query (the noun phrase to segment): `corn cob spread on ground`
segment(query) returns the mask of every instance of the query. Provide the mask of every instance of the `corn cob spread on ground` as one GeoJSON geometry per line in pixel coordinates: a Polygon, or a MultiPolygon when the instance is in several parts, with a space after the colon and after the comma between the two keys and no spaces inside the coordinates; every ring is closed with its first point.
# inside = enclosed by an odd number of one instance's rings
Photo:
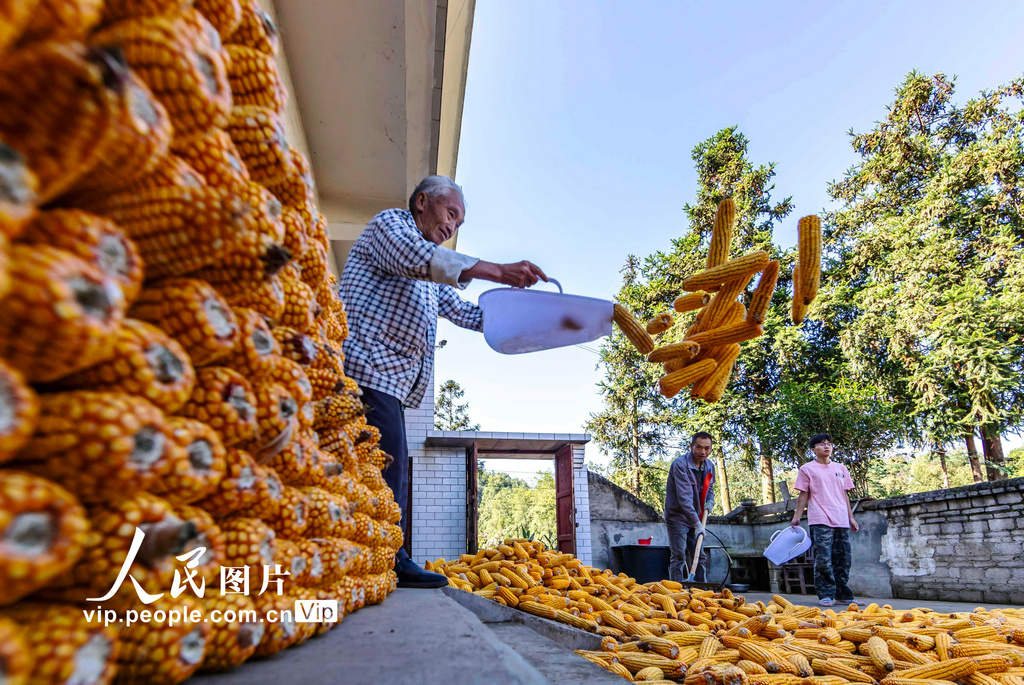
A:
{"type": "Polygon", "coordinates": [[[586,566],[572,555],[545,549],[544,543],[523,539],[506,539],[498,547],[460,556],[457,560],[439,559],[426,567],[448,577],[449,585],[510,607],[602,636],[600,651],[577,650],[577,654],[632,682],[698,685],[842,685],[853,682],[880,685],[1022,685],[1024,673],[1024,609],[982,610],[949,614],[919,608],[901,612],[875,603],[861,609],[855,603],[841,610],[796,605],[776,594],[769,603],[750,603],[728,591],[686,590],[681,584],[666,580],[642,584],[624,575],[586,566]]]}
{"type": "MultiPolygon", "coordinates": [[[[671,398],[691,385],[690,399],[714,403],[720,400],[727,387],[740,351],[739,344],[755,339],[764,333],[765,316],[777,285],[780,265],[779,260],[770,260],[767,252],[759,251],[729,259],[732,233],[736,219],[734,201],[726,198],[718,207],[712,231],[706,269],[687,278],[682,285],[685,292],[673,301],[673,309],[680,314],[697,311],[690,325],[679,339],[656,347],[654,337],[668,332],[678,323],[677,317],[668,311],[659,313],[643,326],[623,305],[614,304],[613,321],[639,353],[645,356],[648,362],[662,364],[665,374],[659,381],[659,390],[664,397],[671,398]],[[745,294],[748,284],[758,272],[761,276],[748,298],[745,294]]],[[[799,324],[817,293],[820,280],[821,242],[821,222],[815,215],[801,218],[798,224],[799,256],[793,275],[792,322],[799,324]]]]}
{"type": "Polygon", "coordinates": [[[366,425],[358,386],[344,375],[340,348],[349,330],[334,276],[327,270],[327,223],[317,207],[309,161],[288,142],[282,122],[288,98],[275,57],[281,47],[277,28],[254,0],[0,0],[0,678],[1,682],[174,683],[200,671],[222,671],[296,645],[336,623],[259,622],[298,599],[338,600],[341,615],[382,600],[395,589],[394,554],[403,543],[398,508],[380,473],[390,458],[378,449],[380,435],[366,425]],[[228,609],[253,612],[237,619],[175,627],[156,620],[106,625],[84,619],[82,608],[128,611],[163,608],[171,596],[206,616],[228,609]],[[223,568],[250,565],[250,597],[220,593],[223,568]],[[180,596],[172,589],[180,570],[205,581],[205,597],[184,582],[180,596]],[[113,587],[130,548],[137,560],[115,594],[113,587]],[[170,593],[151,605],[142,605],[140,593],[170,593]],[[282,585],[261,593],[260,586],[276,576],[282,585]],[[97,606],[83,601],[109,592],[110,598],[97,606]]]}

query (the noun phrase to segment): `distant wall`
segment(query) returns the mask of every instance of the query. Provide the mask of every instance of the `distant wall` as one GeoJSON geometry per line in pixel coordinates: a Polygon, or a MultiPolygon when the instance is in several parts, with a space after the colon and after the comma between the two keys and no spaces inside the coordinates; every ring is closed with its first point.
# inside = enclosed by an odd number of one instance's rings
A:
{"type": "Polygon", "coordinates": [[[611,568],[614,572],[619,572],[612,553],[612,546],[636,544],[638,539],[652,537],[652,545],[668,545],[668,538],[664,520],[657,511],[628,492],[598,474],[588,471],[588,483],[590,506],[590,529],[593,566],[597,568],[611,568]]]}

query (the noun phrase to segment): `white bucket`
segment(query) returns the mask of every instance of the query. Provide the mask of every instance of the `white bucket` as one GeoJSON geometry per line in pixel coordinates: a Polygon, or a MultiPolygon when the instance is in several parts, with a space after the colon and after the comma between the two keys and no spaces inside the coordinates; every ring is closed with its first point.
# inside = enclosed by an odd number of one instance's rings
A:
{"type": "Polygon", "coordinates": [[[788,526],[787,528],[777,531],[772,535],[770,544],[762,554],[776,565],[782,565],[807,551],[811,546],[812,542],[806,530],[801,527],[788,526]]]}
{"type": "Polygon", "coordinates": [[[612,333],[613,303],[608,300],[563,294],[557,281],[550,279],[559,289],[559,293],[513,288],[492,289],[480,295],[478,302],[483,312],[483,331],[486,343],[494,350],[503,354],[520,354],[589,342],[612,333]]]}

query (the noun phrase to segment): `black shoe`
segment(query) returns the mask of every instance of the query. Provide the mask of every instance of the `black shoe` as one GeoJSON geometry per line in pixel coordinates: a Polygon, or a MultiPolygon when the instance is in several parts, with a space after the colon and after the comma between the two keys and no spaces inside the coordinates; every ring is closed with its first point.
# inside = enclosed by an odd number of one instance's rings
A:
{"type": "Polygon", "coordinates": [[[414,588],[419,589],[440,588],[448,585],[447,577],[443,575],[426,571],[409,558],[397,562],[394,570],[398,576],[397,583],[398,588],[414,588]]]}

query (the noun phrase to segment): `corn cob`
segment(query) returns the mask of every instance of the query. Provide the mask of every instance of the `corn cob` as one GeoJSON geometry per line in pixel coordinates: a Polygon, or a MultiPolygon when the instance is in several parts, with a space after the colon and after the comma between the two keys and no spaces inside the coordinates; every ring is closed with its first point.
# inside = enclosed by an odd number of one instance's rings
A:
{"type": "Polygon", "coordinates": [[[170,504],[152,494],[140,492],[111,502],[94,506],[89,512],[92,531],[80,561],[71,571],[71,580],[90,591],[89,597],[106,599],[114,589],[117,578],[139,529],[144,535],[130,572],[135,582],[123,582],[109,600],[120,604],[138,601],[135,584],[148,593],[163,594],[172,586],[175,566],[175,556],[180,555],[197,535],[196,526],[178,518],[170,504]]]}
{"type": "Polygon", "coordinates": [[[40,414],[35,434],[18,455],[24,469],[56,481],[85,502],[95,502],[147,487],[167,471],[173,446],[169,427],[162,413],[147,401],[124,394],[73,391],[45,395],[40,398],[40,414]]]}
{"type": "Polygon", "coordinates": [[[218,435],[211,427],[199,421],[181,417],[168,417],[167,423],[171,433],[171,438],[177,449],[172,451],[168,471],[150,486],[150,490],[173,503],[187,503],[194,502],[217,492],[218,484],[227,472],[227,455],[218,435]]]}
{"type": "Polygon", "coordinates": [[[312,386],[301,366],[297,363],[282,356],[274,356],[271,361],[264,381],[278,383],[285,387],[290,395],[301,405],[308,403],[312,398],[312,386]]]}
{"type": "Polygon", "coordinates": [[[3,610],[0,620],[0,660],[7,683],[70,683],[74,682],[107,683],[113,678],[116,667],[115,658],[118,652],[118,628],[114,625],[104,627],[103,623],[87,621],[79,608],[65,605],[35,602],[23,602],[3,610]]]}
{"type": "Polygon", "coordinates": [[[224,517],[253,505],[258,497],[257,484],[257,467],[251,455],[241,449],[227,449],[226,454],[226,472],[224,478],[218,482],[216,490],[206,497],[193,503],[216,517],[224,517]]]}
{"type": "Polygon", "coordinates": [[[114,220],[136,244],[146,264],[146,276],[151,279],[181,276],[213,265],[236,253],[265,261],[271,265],[283,263],[280,253],[283,249],[276,241],[283,239],[283,225],[268,212],[266,206],[254,204],[234,191],[207,187],[174,186],[153,188],[107,196],[103,201],[92,206],[94,210],[114,220]]]}
{"type": "Polygon", "coordinates": [[[197,383],[192,395],[180,411],[181,415],[203,421],[216,430],[225,446],[229,447],[253,438],[257,432],[256,398],[250,385],[241,375],[230,369],[222,367],[207,367],[197,371],[197,383]]]}
{"type": "Polygon", "coordinates": [[[757,251],[729,261],[687,278],[682,285],[684,290],[692,292],[706,289],[749,277],[763,270],[769,260],[767,252],[757,251]]]}
{"type": "Polygon", "coordinates": [[[191,394],[195,381],[195,372],[185,351],[178,343],[161,330],[147,323],[133,319],[126,319],[118,333],[111,357],[89,368],[64,377],[58,384],[63,389],[88,389],[96,391],[120,392],[145,398],[164,412],[173,412],[180,408],[191,394]]]}
{"type": "Polygon", "coordinates": [[[11,240],[19,235],[25,223],[34,216],[38,180],[29,168],[25,156],[0,140],[0,172],[5,180],[4,192],[0,194],[0,235],[11,240]]]}
{"type": "Polygon", "coordinates": [[[920,665],[927,665],[934,662],[927,656],[909,647],[904,643],[897,640],[891,639],[887,641],[890,653],[894,658],[920,665]]]}
{"type": "Polygon", "coordinates": [[[209,284],[195,279],[177,279],[163,283],[158,287],[144,289],[130,312],[133,316],[156,325],[179,342],[197,367],[209,364],[230,354],[238,342],[240,335],[238,323],[230,307],[209,284]]]}
{"type": "Polygon", "coordinates": [[[257,428],[256,435],[245,446],[260,463],[264,463],[282,450],[298,432],[298,404],[281,384],[258,381],[253,386],[256,400],[257,428]]]}
{"type": "Polygon", "coordinates": [[[242,307],[252,309],[271,322],[279,321],[285,307],[285,293],[278,277],[272,277],[258,287],[246,293],[230,298],[231,304],[236,307],[242,307]]]}
{"type": "Polygon", "coordinates": [[[667,674],[676,672],[679,666],[677,662],[662,656],[656,654],[633,652],[624,652],[617,655],[620,663],[628,669],[631,673],[635,673],[645,668],[654,667],[658,668],[667,674]]]}
{"type": "Polygon", "coordinates": [[[306,532],[308,537],[318,538],[339,537],[344,525],[354,525],[353,513],[355,508],[343,497],[315,487],[305,487],[300,490],[306,498],[308,505],[308,525],[306,532]]]}
{"type": "Polygon", "coordinates": [[[767,674],[767,671],[764,666],[757,662],[745,659],[741,659],[735,664],[746,673],[752,675],[763,674],[767,674]]]}
{"type": "Polygon", "coordinates": [[[258,464],[253,468],[255,496],[250,504],[236,511],[233,515],[242,516],[248,518],[260,519],[266,521],[270,518],[277,515],[278,510],[284,501],[284,486],[275,471],[268,467],[258,464]]]}
{"type": "Polygon", "coordinates": [[[290,265],[280,272],[280,281],[285,293],[285,308],[280,317],[280,323],[284,326],[293,328],[301,332],[308,330],[313,326],[314,320],[320,308],[316,300],[315,292],[301,280],[301,273],[290,265]]]}
{"type": "Polygon", "coordinates": [[[3,553],[0,563],[0,605],[10,603],[44,586],[53,578],[67,571],[81,557],[88,530],[88,523],[84,510],[70,493],[53,483],[27,474],[5,470],[0,472],[0,529],[4,540],[3,553]]]}
{"type": "Polygon", "coordinates": [[[10,291],[0,304],[0,354],[32,382],[47,382],[91,365],[110,354],[114,344],[115,334],[123,318],[125,306],[119,286],[91,265],[66,252],[52,247],[15,245],[10,250],[12,283],[10,291]]]}
{"type": "Polygon", "coordinates": [[[689,342],[697,344],[700,348],[705,349],[747,341],[762,335],[764,330],[761,325],[742,321],[726,326],[712,329],[696,334],[688,338],[689,342]]]}
{"type": "Polygon", "coordinates": [[[273,56],[259,50],[243,45],[227,45],[226,50],[229,57],[228,76],[233,98],[233,103],[237,106],[254,106],[266,108],[277,113],[283,113],[288,94],[278,72],[276,61],[273,56]]]}
{"type": "MultiPolygon", "coordinates": [[[[234,517],[217,521],[225,540],[225,558],[223,562],[222,573],[226,573],[223,568],[227,567],[236,569],[249,568],[249,596],[253,596],[261,588],[265,566],[272,568],[276,547],[276,537],[274,531],[259,519],[244,517],[234,517]]],[[[264,596],[272,594],[268,591],[264,596]]]]}
{"type": "Polygon", "coordinates": [[[282,223],[285,228],[285,236],[283,244],[296,261],[300,261],[308,249],[311,241],[306,236],[307,231],[299,212],[291,207],[285,206],[282,211],[282,223]]]}
{"type": "Polygon", "coordinates": [[[241,4],[239,0],[194,0],[194,6],[214,27],[224,42],[234,33],[241,21],[241,4]]]}
{"type": "Polygon", "coordinates": [[[891,677],[923,679],[960,680],[979,670],[979,664],[977,660],[970,658],[955,658],[945,661],[937,662],[908,669],[894,671],[891,676],[887,676],[882,682],[889,684],[891,677]]]}
{"type": "Polygon", "coordinates": [[[635,319],[631,313],[619,304],[615,304],[613,311],[613,320],[638,352],[644,355],[649,355],[654,349],[654,344],[652,339],[643,326],[635,319]]]}
{"type": "Polygon", "coordinates": [[[343,538],[315,538],[314,541],[318,546],[323,565],[322,578],[328,584],[337,582],[346,576],[353,575],[361,570],[367,551],[363,546],[343,538]]]}
{"type": "Polygon", "coordinates": [[[40,0],[25,0],[21,2],[4,2],[0,7],[0,57],[2,57],[8,48],[15,43],[25,30],[33,16],[36,7],[40,4],[40,0]]]}
{"type": "Polygon", "coordinates": [[[200,671],[205,672],[218,672],[232,669],[240,665],[253,654],[264,633],[264,627],[260,622],[253,601],[248,597],[236,594],[216,595],[208,594],[202,601],[202,607],[205,614],[209,615],[218,610],[223,617],[227,611],[235,612],[236,620],[229,622],[225,620],[210,623],[210,633],[207,639],[200,671]]]}
{"type": "Polygon", "coordinates": [[[801,294],[802,290],[800,285],[801,271],[799,262],[794,264],[793,279],[793,294],[791,310],[791,318],[793,323],[797,324],[801,323],[806,315],[807,307],[801,294]]]}
{"type": "MultiPolygon", "coordinates": [[[[221,565],[226,559],[225,536],[210,514],[200,508],[183,504],[174,506],[174,514],[182,521],[195,527],[195,534],[183,547],[182,554],[187,554],[200,547],[204,547],[204,552],[193,560],[197,564],[192,568],[211,590],[218,583],[221,565]]],[[[195,599],[191,593],[186,598],[195,599]]]]}
{"type": "Polygon", "coordinates": [[[974,658],[978,665],[977,672],[988,675],[1003,673],[1013,665],[1022,665],[1021,655],[1018,653],[1009,652],[1005,654],[988,654],[980,656],[974,658]]]}
{"type": "Polygon", "coordinates": [[[279,32],[275,22],[256,2],[251,0],[242,2],[241,20],[235,32],[230,36],[229,43],[241,45],[256,49],[271,55],[276,54],[279,41],[279,32]]]}
{"type": "Polygon", "coordinates": [[[689,340],[667,344],[655,349],[647,355],[647,361],[653,363],[667,362],[677,360],[685,362],[691,359],[696,355],[700,348],[699,344],[689,340]]]}
{"type": "Polygon", "coordinates": [[[190,8],[193,3],[189,0],[104,0],[103,23],[107,25],[129,19],[147,18],[159,16],[172,17],[182,14],[190,8]]]}
{"type": "Polygon", "coordinates": [[[867,654],[878,668],[888,671],[892,671],[896,668],[892,657],[889,652],[888,645],[882,637],[872,636],[865,644],[867,648],[867,654]]]}
{"type": "Polygon", "coordinates": [[[182,139],[176,139],[174,143],[175,153],[192,168],[203,177],[207,184],[225,189],[251,182],[251,177],[229,135],[223,129],[213,128],[182,139]]]}
{"type": "Polygon", "coordinates": [[[717,363],[711,359],[707,359],[695,363],[662,377],[659,381],[659,390],[664,397],[672,399],[683,387],[699,381],[715,370],[717,363]]]}
{"type": "Polygon", "coordinates": [[[653,336],[664,332],[673,326],[674,319],[673,315],[668,312],[662,312],[651,319],[646,325],[647,333],[653,336]]]}
{"type": "Polygon", "coordinates": [[[8,366],[0,359],[0,463],[10,460],[29,439],[34,431],[39,411],[39,403],[36,395],[26,383],[20,373],[8,366]]]}
{"type": "Polygon", "coordinates": [[[315,464],[320,458],[319,450],[306,439],[297,436],[278,454],[273,457],[266,463],[276,470],[285,484],[296,486],[319,485],[315,464]]]}
{"type": "MultiPolygon", "coordinates": [[[[206,642],[210,632],[210,624],[206,622],[174,624],[156,621],[153,615],[161,609],[165,616],[175,605],[167,599],[162,599],[149,606],[139,604],[132,608],[140,613],[138,622],[125,626],[120,635],[120,647],[117,658],[118,679],[125,682],[143,682],[157,684],[180,683],[198,670],[204,658],[206,642]]],[[[196,601],[189,603],[188,609],[202,611],[202,604],[196,601]]]]}
{"type": "Polygon", "coordinates": [[[272,357],[281,353],[280,345],[273,336],[263,317],[253,310],[244,308],[232,307],[232,311],[239,326],[238,340],[232,352],[220,360],[223,365],[232,368],[253,381],[258,381],[264,377],[269,369],[272,357]]]}
{"type": "Polygon", "coordinates": [[[95,266],[120,285],[124,298],[128,303],[134,300],[141,286],[143,275],[142,261],[137,249],[118,227],[107,219],[74,209],[58,209],[41,213],[25,225],[21,241],[28,244],[44,244],[63,250],[95,266]]]}
{"type": "Polygon", "coordinates": [[[780,265],[779,260],[772,260],[767,263],[751,296],[750,303],[746,318],[749,323],[764,324],[768,308],[777,283],[780,265]]]}
{"type": "Polygon", "coordinates": [[[799,295],[805,306],[810,305],[815,298],[819,288],[822,244],[821,221],[817,216],[812,215],[801,218],[798,223],[798,231],[800,286],[799,295]]]}
{"type": "Polygon", "coordinates": [[[19,152],[24,156],[38,180],[37,200],[44,204],[64,192],[102,159],[117,135],[118,92],[128,73],[118,55],[104,49],[87,49],[80,44],[43,42],[28,45],[7,56],[0,65],[0,137],[17,143],[19,152]]]}
{"type": "Polygon", "coordinates": [[[731,198],[726,198],[717,207],[708,254],[707,270],[724,264],[728,261],[731,244],[732,231],[735,225],[735,204],[731,198]]]}
{"type": "Polygon", "coordinates": [[[289,148],[290,165],[288,174],[285,179],[269,186],[272,192],[287,206],[291,207],[300,213],[302,222],[306,226],[312,225],[318,221],[314,200],[313,181],[312,174],[308,160],[298,151],[293,148],[289,148]]]}
{"type": "Polygon", "coordinates": [[[299,489],[289,486],[284,486],[283,498],[281,505],[273,515],[265,520],[280,537],[294,540],[300,538],[305,531],[308,523],[308,503],[306,497],[299,489]]]}
{"type": "Polygon", "coordinates": [[[214,127],[223,127],[227,122],[231,104],[231,96],[225,64],[221,54],[204,40],[197,40],[193,28],[183,19],[156,18],[123,21],[95,35],[92,40],[99,45],[119,47],[130,66],[167,110],[171,118],[176,135],[187,135],[214,127]]]}
{"type": "Polygon", "coordinates": [[[700,314],[684,337],[691,338],[695,335],[721,326],[727,321],[737,320],[738,310],[735,306],[737,297],[744,291],[752,276],[748,275],[739,279],[728,282],[716,293],[711,302],[700,314]]]}
{"type": "Polygon", "coordinates": [[[699,309],[706,305],[710,302],[712,295],[702,290],[683,294],[674,300],[673,307],[676,311],[682,313],[699,309]]]}
{"type": "Polygon", "coordinates": [[[940,661],[944,661],[950,659],[950,649],[953,645],[953,637],[947,632],[940,632],[935,637],[936,644],[935,647],[935,651],[940,661]]]}
{"type": "Polygon", "coordinates": [[[310,381],[313,388],[313,397],[314,401],[322,399],[335,392],[343,391],[347,391],[341,376],[332,370],[316,369],[306,369],[306,374],[310,381]]]}
{"type": "Polygon", "coordinates": [[[330,395],[314,403],[315,412],[314,429],[339,426],[366,411],[366,407],[357,396],[347,391],[342,391],[330,395]]]}
{"type": "Polygon", "coordinates": [[[239,106],[233,108],[228,122],[225,128],[234,142],[253,179],[264,185],[272,185],[285,180],[289,173],[292,162],[282,123],[277,114],[269,108],[250,106],[239,106]]]}
{"type": "MultiPolygon", "coordinates": [[[[315,289],[320,282],[322,282],[327,272],[327,252],[320,242],[312,241],[296,262],[301,270],[301,280],[314,291],[314,301],[316,301],[315,289]]],[[[319,302],[316,307],[319,308],[319,302]]]]}

